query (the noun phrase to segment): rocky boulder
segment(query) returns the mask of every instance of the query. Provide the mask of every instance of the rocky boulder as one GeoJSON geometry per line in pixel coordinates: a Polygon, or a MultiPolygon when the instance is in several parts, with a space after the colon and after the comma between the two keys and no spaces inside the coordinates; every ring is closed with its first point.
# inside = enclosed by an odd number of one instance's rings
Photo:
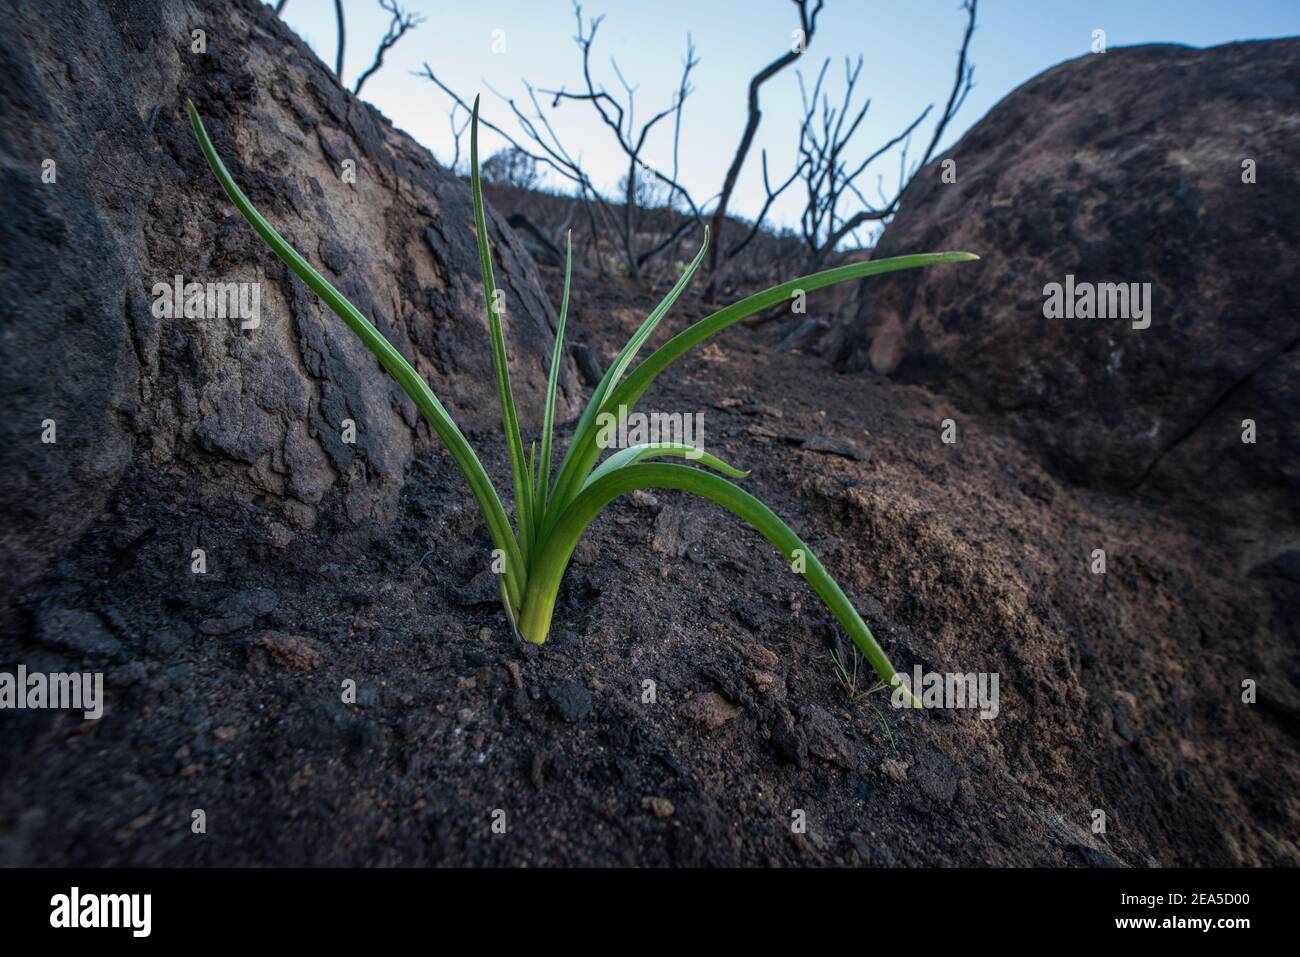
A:
{"type": "MultiPolygon", "coordinates": [[[[5,355],[24,359],[0,364],[0,446],[3,589],[13,596],[101,512],[128,470],[137,466],[169,488],[183,482],[205,509],[222,502],[257,503],[282,530],[312,526],[326,513],[343,529],[368,534],[389,522],[413,457],[442,453],[413,406],[350,332],[277,260],[240,218],[207,168],[186,118],[184,101],[193,98],[232,174],[271,222],[413,362],[465,428],[493,427],[499,420],[475,246],[469,188],[375,110],[351,96],[302,41],[257,0],[105,0],[95,3],[7,4],[0,48],[0,297],[5,355]],[[187,317],[163,303],[176,280],[183,284],[236,284],[244,310],[228,316],[187,317]]],[[[499,217],[489,214],[518,394],[527,422],[539,416],[555,320],[524,248],[499,217]]],[[[571,411],[570,369],[565,367],[561,414],[571,411]]]]}
{"type": "Polygon", "coordinates": [[[842,370],[870,369],[947,393],[971,412],[995,412],[1054,469],[1079,483],[1140,491],[1213,513],[1229,524],[1262,527],[1293,518],[1300,482],[1300,362],[1296,291],[1300,284],[1300,122],[1300,40],[1286,39],[1198,49],[1163,44],[1111,50],[1061,64],[1018,88],[911,182],[874,255],[961,248],[983,256],[982,263],[900,273],[863,282],[857,309],[832,333],[831,356],[842,370]]]}

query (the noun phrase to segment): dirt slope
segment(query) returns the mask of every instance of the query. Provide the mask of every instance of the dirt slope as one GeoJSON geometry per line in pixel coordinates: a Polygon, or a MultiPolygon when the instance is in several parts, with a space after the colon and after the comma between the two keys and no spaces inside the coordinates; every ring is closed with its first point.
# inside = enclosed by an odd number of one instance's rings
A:
{"type": "MultiPolygon", "coordinates": [[[[598,523],[570,573],[552,641],[538,651],[510,635],[479,558],[489,546],[471,502],[445,454],[420,458],[404,490],[396,533],[381,547],[353,550],[320,533],[278,551],[252,537],[258,506],[204,514],[183,488],[123,483],[110,510],[33,597],[33,606],[93,609],[113,642],[109,717],[94,725],[46,714],[4,715],[1,815],[6,862],[462,864],[1272,864],[1298,861],[1294,716],[1240,702],[1239,680],[1262,667],[1271,628],[1257,591],[1241,587],[1227,557],[1184,528],[1123,500],[1065,488],[1007,440],[963,419],[955,446],[940,442],[938,422],[952,410],[919,389],[875,377],[827,375],[819,359],[771,351],[781,332],[735,330],[716,347],[682,363],[647,408],[705,411],[710,446],[756,471],[746,483],[798,527],[841,579],[899,665],[1000,673],[1001,715],[985,722],[972,711],[913,713],[848,701],[828,660],[840,631],[778,555],[715,508],[672,493],[621,503],[598,523]],[[241,555],[227,571],[196,583],[171,558],[194,524],[241,555]],[[870,454],[865,462],[801,448],[808,434],[838,439],[870,454]],[[1111,554],[1108,575],[1091,575],[1088,554],[1101,542],[1111,554]],[[207,811],[207,835],[190,834],[192,809],[207,811]],[[359,684],[357,705],[340,702],[345,679],[359,684]],[[1107,812],[1106,834],[1090,833],[1095,808],[1107,812]],[[506,835],[490,831],[495,809],[506,811],[506,835]],[[806,812],[807,834],[791,833],[794,810],[806,812]],[[656,703],[643,703],[645,680],[655,681],[656,703]]],[[[650,302],[640,296],[581,287],[573,320],[579,336],[607,355],[650,302]]],[[[499,479],[505,462],[495,436],[474,436],[499,479]]],[[[28,663],[64,659],[27,641],[19,647],[28,663]]]]}

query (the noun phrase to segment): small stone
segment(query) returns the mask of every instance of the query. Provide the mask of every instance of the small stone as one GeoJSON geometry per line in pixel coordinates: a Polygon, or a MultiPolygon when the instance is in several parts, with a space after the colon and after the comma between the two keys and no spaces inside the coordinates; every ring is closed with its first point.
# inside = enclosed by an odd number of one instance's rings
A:
{"type": "Polygon", "coordinates": [[[582,566],[590,566],[597,560],[599,552],[596,546],[592,543],[590,539],[584,536],[578,543],[573,552],[573,561],[582,566]]]}
{"type": "Polygon", "coordinates": [[[268,614],[278,606],[278,595],[274,591],[264,588],[254,588],[240,591],[224,599],[217,607],[218,616],[223,617],[250,616],[260,616],[268,614]]]}
{"type": "Polygon", "coordinates": [[[755,671],[750,674],[750,680],[756,689],[763,691],[767,690],[776,682],[776,676],[769,672],[755,671]]]}
{"type": "Polygon", "coordinates": [[[577,343],[570,349],[580,374],[588,387],[595,388],[603,380],[603,373],[597,360],[589,346],[584,343],[577,343]]]}
{"type": "Polygon", "coordinates": [[[721,695],[714,691],[693,695],[684,705],[682,709],[683,717],[693,724],[710,731],[716,730],[737,716],[741,709],[728,701],[721,695]]]}
{"type": "Polygon", "coordinates": [[[806,739],[796,725],[792,715],[783,707],[768,724],[772,744],[779,757],[802,768],[807,764],[808,749],[806,739]]]}
{"type": "Polygon", "coordinates": [[[742,651],[748,660],[758,668],[764,671],[773,671],[778,667],[780,660],[776,654],[761,644],[749,643],[742,647],[742,651]]]}
{"type": "Polygon", "coordinates": [[[659,507],[659,501],[655,495],[640,489],[632,491],[630,496],[630,500],[635,507],[643,509],[654,509],[659,507]]]}
{"type": "Polygon", "coordinates": [[[121,648],[120,642],[110,634],[97,616],[89,612],[63,608],[42,611],[36,623],[36,640],[47,648],[83,656],[108,658],[117,655],[121,648]]]}
{"type": "Polygon", "coordinates": [[[510,676],[513,687],[521,690],[524,686],[521,669],[518,663],[514,661],[508,661],[506,666],[510,676]]]}
{"type": "Polygon", "coordinates": [[[907,783],[909,763],[896,759],[888,758],[881,763],[881,771],[888,777],[896,783],[903,784],[907,783]]]}
{"type": "Polygon", "coordinates": [[[181,636],[175,629],[163,629],[152,633],[145,639],[145,648],[150,655],[159,658],[169,658],[179,650],[182,640],[181,636]]]}
{"type": "Polygon", "coordinates": [[[549,687],[546,692],[548,702],[553,710],[564,720],[572,723],[577,722],[588,716],[592,709],[593,701],[590,691],[580,683],[575,681],[561,681],[549,687]]]}
{"type": "Polygon", "coordinates": [[[646,796],[641,799],[641,806],[643,810],[651,811],[656,818],[667,818],[673,816],[675,812],[675,807],[671,801],[665,798],[656,796],[646,796]]]}
{"type": "Polygon", "coordinates": [[[292,542],[293,534],[291,530],[284,524],[277,522],[271,522],[269,528],[270,538],[272,546],[278,549],[286,548],[292,542]]]}
{"type": "Polygon", "coordinates": [[[264,649],[277,664],[296,670],[312,670],[320,666],[324,660],[324,651],[320,643],[309,637],[273,632],[264,632],[254,639],[255,645],[264,649]]]}
{"type": "Polygon", "coordinates": [[[237,616],[208,618],[200,622],[197,627],[201,633],[211,636],[219,636],[228,634],[251,627],[256,622],[252,615],[235,615],[237,616]]]}
{"type": "Polygon", "coordinates": [[[809,751],[818,757],[851,770],[855,765],[852,747],[844,736],[836,719],[824,709],[814,705],[806,707],[801,713],[801,726],[806,730],[809,751]]]}

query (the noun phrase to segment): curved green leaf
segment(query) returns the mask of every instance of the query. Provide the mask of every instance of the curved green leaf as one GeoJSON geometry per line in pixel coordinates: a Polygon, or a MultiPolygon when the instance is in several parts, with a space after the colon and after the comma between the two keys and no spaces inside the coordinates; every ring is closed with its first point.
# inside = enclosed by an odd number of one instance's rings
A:
{"type": "Polygon", "coordinates": [[[448,450],[467,481],[485,519],[494,545],[504,550],[507,557],[506,588],[516,608],[522,601],[526,576],[522,555],[494,486],[473,449],[431,389],[407,361],[357,309],[310,265],[261,215],[234,181],[213,146],[192,102],[187,101],[186,108],[203,153],[224,191],[250,225],[275,253],[351,329],[412,400],[448,450]]]}
{"type": "Polygon", "coordinates": [[[594,518],[615,498],[637,489],[656,488],[678,489],[700,495],[727,509],[766,538],[790,561],[803,560],[802,574],[846,630],[863,655],[881,677],[893,686],[896,678],[896,670],[842,590],[803,541],[781,519],[753,495],[717,475],[681,465],[642,462],[615,469],[585,487],[562,514],[541,548],[535,572],[528,583],[520,629],[525,638],[535,642],[543,641],[549,628],[557,590],[577,543],[594,518]]]}
{"type": "Polygon", "coordinates": [[[584,484],[583,489],[610,472],[647,459],[663,457],[677,457],[690,459],[713,470],[734,478],[744,478],[749,474],[748,470],[740,470],[720,459],[694,446],[678,443],[653,443],[634,446],[619,451],[605,460],[593,471],[584,484]]]}
{"type": "Polygon", "coordinates": [[[671,307],[685,290],[702,262],[709,243],[709,230],[706,225],[704,240],[698,253],[669,292],[647,317],[613,362],[589,400],[576,428],[558,474],[553,498],[559,505],[549,509],[542,527],[544,535],[562,508],[571,499],[582,479],[591,468],[575,471],[574,450],[596,445],[596,416],[607,404],[607,399],[617,386],[622,376],[645,342],[671,307]]]}
{"type": "MultiPolygon", "coordinates": [[[[795,295],[854,279],[896,271],[945,263],[977,260],[979,256],[966,252],[944,252],[893,257],[849,264],[791,280],[745,298],[722,309],[692,325],[672,338],[648,357],[619,384],[612,388],[601,406],[592,412],[590,419],[593,424],[600,413],[614,413],[621,406],[632,409],[656,376],[692,347],[731,326],[795,295]]],[[[561,487],[569,494],[582,487],[582,477],[589,474],[600,454],[594,428],[580,429],[574,434],[557,482],[557,494],[549,512],[557,516],[569,503],[560,493],[561,487]]]]}

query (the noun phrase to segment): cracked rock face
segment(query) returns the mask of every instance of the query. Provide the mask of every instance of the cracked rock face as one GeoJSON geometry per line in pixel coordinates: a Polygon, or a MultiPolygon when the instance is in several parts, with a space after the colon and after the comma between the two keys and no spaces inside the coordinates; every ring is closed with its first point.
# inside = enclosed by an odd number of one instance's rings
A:
{"type": "Polygon", "coordinates": [[[971,413],[993,411],[1061,475],[1096,486],[1147,491],[1262,527],[1286,515],[1300,483],[1300,433],[1294,413],[1300,394],[1295,291],[1300,283],[1299,123],[1300,40],[1236,43],[1204,50],[1162,44],[1114,50],[1064,63],[1021,86],[978,122],[954,148],[917,175],[874,255],[957,249],[979,253],[983,261],[873,278],[860,284],[859,309],[834,331],[831,354],[841,369],[870,369],[947,393],[971,413]],[[1150,283],[1150,326],[1141,330],[1124,318],[1045,318],[1044,287],[1069,276],[1077,282],[1150,283]],[[1257,444],[1242,443],[1244,418],[1256,422],[1257,444]],[[944,161],[952,159],[956,182],[943,182],[944,161]],[[1243,183],[1246,160],[1253,160],[1255,183],[1243,183]]]}
{"type": "MultiPolygon", "coordinates": [[[[74,541],[133,467],[184,485],[203,503],[255,503],[283,529],[304,528],[326,518],[343,533],[373,534],[390,522],[409,464],[418,456],[441,453],[411,403],[343,324],[264,246],[230,204],[203,160],[185,114],[184,101],[192,97],[232,175],[272,224],[370,319],[420,371],[465,430],[500,427],[468,187],[372,108],[348,95],[308,48],[257,1],[107,0],[44,13],[41,4],[16,5],[0,43],[5,84],[0,121],[0,296],[6,354],[24,359],[0,370],[6,415],[0,419],[5,531],[1,544],[6,591],[12,594],[40,574],[50,555],[74,541]],[[253,329],[233,318],[160,317],[156,284],[182,282],[257,284],[260,320],[253,329]],[[44,421],[54,421],[56,442],[41,442],[44,421]],[[194,29],[205,31],[206,52],[193,51],[194,29]],[[53,161],[54,182],[42,181],[47,159],[53,161]]],[[[499,217],[489,211],[497,281],[502,290],[515,391],[526,425],[541,409],[555,321],[523,246],[499,217]]],[[[560,418],[572,413],[574,381],[567,366],[561,375],[560,418]]]]}

